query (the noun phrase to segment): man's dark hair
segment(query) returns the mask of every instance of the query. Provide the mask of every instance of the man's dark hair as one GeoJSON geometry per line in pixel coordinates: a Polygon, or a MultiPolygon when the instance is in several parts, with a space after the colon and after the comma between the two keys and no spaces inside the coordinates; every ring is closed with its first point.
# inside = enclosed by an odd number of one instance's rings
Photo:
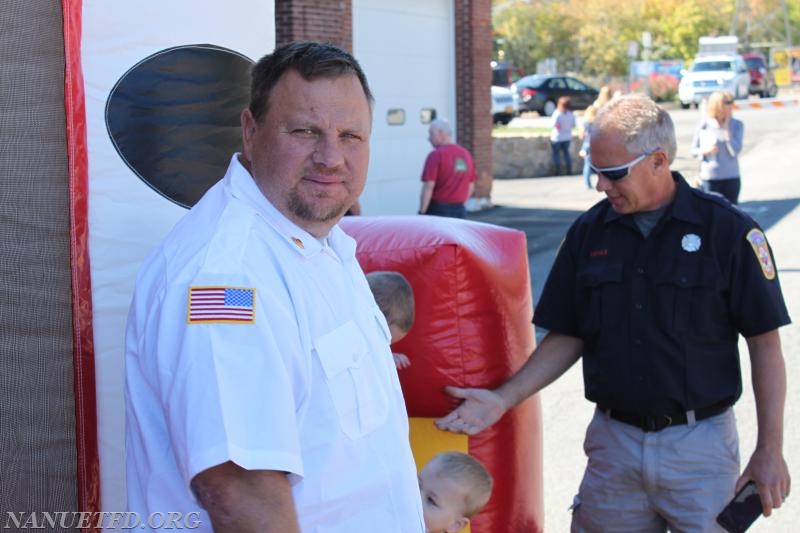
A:
{"type": "Polygon", "coordinates": [[[289,70],[295,70],[307,81],[325,77],[331,78],[349,74],[357,75],[370,106],[374,100],[365,75],[356,59],[349,53],[331,44],[307,41],[297,41],[277,48],[270,54],[263,56],[253,67],[251,73],[251,92],[249,108],[255,120],[259,122],[268,111],[270,93],[282,76],[289,70]]]}

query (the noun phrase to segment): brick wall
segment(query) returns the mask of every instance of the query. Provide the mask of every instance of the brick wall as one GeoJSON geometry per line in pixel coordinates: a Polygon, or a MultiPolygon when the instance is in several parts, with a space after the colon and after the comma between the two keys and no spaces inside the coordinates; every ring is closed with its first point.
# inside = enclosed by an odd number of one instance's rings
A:
{"type": "Polygon", "coordinates": [[[276,47],[295,40],[313,40],[332,43],[344,49],[352,52],[352,0],[275,0],[276,47]]]}
{"type": "Polygon", "coordinates": [[[492,168],[491,105],[490,101],[491,71],[490,65],[492,49],[491,0],[455,0],[455,38],[456,80],[457,138],[459,143],[469,149],[473,154],[480,181],[490,180],[492,168]]]}

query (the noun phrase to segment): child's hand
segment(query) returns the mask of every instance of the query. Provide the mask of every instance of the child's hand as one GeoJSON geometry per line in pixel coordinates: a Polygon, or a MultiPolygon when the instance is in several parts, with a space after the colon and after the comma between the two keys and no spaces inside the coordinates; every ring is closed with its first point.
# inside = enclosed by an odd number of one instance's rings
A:
{"type": "Polygon", "coordinates": [[[409,367],[411,363],[407,355],[398,353],[392,353],[396,367],[399,369],[401,369],[409,367]]]}

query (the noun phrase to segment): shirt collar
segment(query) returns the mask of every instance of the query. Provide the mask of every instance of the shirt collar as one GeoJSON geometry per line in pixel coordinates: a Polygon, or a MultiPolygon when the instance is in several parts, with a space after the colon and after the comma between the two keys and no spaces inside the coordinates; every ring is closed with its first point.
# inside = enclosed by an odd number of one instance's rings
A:
{"type": "Polygon", "coordinates": [[[225,180],[227,180],[231,193],[234,197],[250,206],[271,226],[275,229],[293,250],[307,258],[323,252],[328,253],[342,261],[355,256],[356,242],[347,235],[336,224],[322,242],[287,218],[266,198],[256,184],[254,179],[247,169],[240,162],[240,153],[234,153],[225,180]]]}
{"type": "MultiPolygon", "coordinates": [[[[673,179],[676,183],[676,193],[674,199],[667,207],[667,211],[665,217],[671,217],[679,219],[695,224],[701,224],[702,220],[697,209],[695,204],[696,198],[693,193],[692,189],[680,173],[672,170],[671,174],[673,179]]],[[[619,219],[626,215],[620,214],[609,207],[605,216],[604,222],[608,223],[619,219]]]]}

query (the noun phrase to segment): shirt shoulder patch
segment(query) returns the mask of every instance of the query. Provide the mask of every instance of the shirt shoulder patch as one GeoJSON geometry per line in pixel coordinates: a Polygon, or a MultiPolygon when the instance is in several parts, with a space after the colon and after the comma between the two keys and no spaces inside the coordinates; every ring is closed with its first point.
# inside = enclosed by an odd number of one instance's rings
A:
{"type": "Polygon", "coordinates": [[[213,286],[189,287],[187,307],[187,322],[191,324],[202,323],[227,323],[250,324],[255,323],[255,288],[213,286]]]}
{"type": "Polygon", "coordinates": [[[776,272],[764,233],[758,229],[753,229],[747,233],[746,238],[750,244],[759,262],[764,276],[767,280],[772,280],[776,277],[776,272]]]}

